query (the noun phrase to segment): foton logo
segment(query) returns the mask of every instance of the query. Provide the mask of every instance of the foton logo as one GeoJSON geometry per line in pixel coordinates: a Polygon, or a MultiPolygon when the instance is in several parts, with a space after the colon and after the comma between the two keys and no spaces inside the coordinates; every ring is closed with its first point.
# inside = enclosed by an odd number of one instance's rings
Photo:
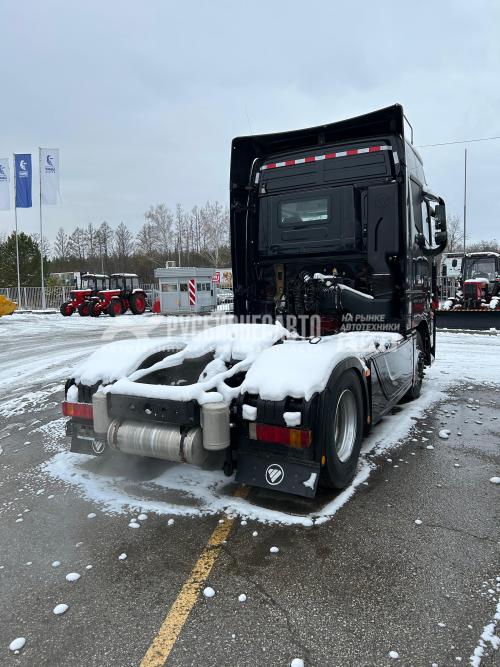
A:
{"type": "Polygon", "coordinates": [[[278,464],[272,464],[266,469],[265,478],[266,476],[266,481],[270,486],[279,485],[283,481],[284,477],[284,471],[282,467],[278,464]]]}
{"type": "Polygon", "coordinates": [[[26,162],[25,160],[21,160],[19,163],[19,168],[20,172],[25,172],[26,174],[27,170],[26,162]]]}

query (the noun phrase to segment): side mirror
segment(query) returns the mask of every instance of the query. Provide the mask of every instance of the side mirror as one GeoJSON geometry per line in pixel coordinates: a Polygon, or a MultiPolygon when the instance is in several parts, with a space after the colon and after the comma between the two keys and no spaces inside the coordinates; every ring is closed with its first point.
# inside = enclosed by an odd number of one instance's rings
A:
{"type": "Polygon", "coordinates": [[[424,200],[437,202],[435,207],[431,214],[435,220],[434,227],[435,227],[434,240],[436,247],[430,248],[424,248],[423,251],[426,256],[435,256],[441,254],[445,248],[448,241],[446,219],[446,212],[444,200],[440,197],[429,191],[424,191],[424,200]]]}

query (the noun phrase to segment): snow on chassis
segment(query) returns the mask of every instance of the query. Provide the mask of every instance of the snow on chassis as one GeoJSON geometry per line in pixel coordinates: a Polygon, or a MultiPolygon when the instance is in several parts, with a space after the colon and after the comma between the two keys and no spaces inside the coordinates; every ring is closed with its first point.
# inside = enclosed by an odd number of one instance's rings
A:
{"type": "Polygon", "coordinates": [[[224,472],[247,484],[312,497],[319,485],[340,490],[349,484],[354,476],[363,437],[399,400],[418,398],[425,370],[435,354],[433,307],[436,296],[435,258],[446,245],[445,202],[427,188],[420,158],[404,135],[404,110],[398,105],[363,116],[311,129],[268,135],[238,138],[233,141],[231,171],[231,242],[236,323],[205,330],[186,343],[178,340],[119,342],[97,351],[68,379],[63,412],[71,418],[67,426],[74,450],[102,453],[111,448],[125,453],[197,465],[223,466],[224,472]]]}

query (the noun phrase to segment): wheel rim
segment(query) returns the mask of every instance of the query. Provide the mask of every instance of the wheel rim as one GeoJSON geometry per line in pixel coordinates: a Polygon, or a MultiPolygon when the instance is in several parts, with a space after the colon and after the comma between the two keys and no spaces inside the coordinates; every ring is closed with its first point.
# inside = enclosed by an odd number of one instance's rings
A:
{"type": "Polygon", "coordinates": [[[350,458],[355,444],[357,432],[357,418],[356,401],[354,396],[350,389],[344,389],[339,397],[336,408],[334,428],[335,446],[336,453],[340,461],[344,463],[350,458]]]}
{"type": "Polygon", "coordinates": [[[113,311],[115,314],[116,315],[120,315],[122,311],[121,304],[120,302],[115,302],[113,305],[113,311]]]}
{"type": "Polygon", "coordinates": [[[137,297],[135,300],[135,307],[137,311],[142,313],[145,309],[145,302],[143,298],[141,297],[137,297]]]}

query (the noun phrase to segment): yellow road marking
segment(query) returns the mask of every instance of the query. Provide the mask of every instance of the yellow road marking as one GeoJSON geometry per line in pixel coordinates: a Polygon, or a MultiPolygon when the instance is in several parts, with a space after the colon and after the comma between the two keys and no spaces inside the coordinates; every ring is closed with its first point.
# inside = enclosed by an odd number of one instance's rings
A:
{"type": "MultiPolygon", "coordinates": [[[[225,517],[223,523],[216,526],[196,563],[174,602],[141,662],[139,667],[160,667],[164,665],[179,635],[183,628],[203,586],[207,579],[219,555],[224,541],[229,535],[236,519],[225,517]]],[[[243,498],[247,496],[249,489],[245,487],[238,487],[234,495],[243,498]]]]}

